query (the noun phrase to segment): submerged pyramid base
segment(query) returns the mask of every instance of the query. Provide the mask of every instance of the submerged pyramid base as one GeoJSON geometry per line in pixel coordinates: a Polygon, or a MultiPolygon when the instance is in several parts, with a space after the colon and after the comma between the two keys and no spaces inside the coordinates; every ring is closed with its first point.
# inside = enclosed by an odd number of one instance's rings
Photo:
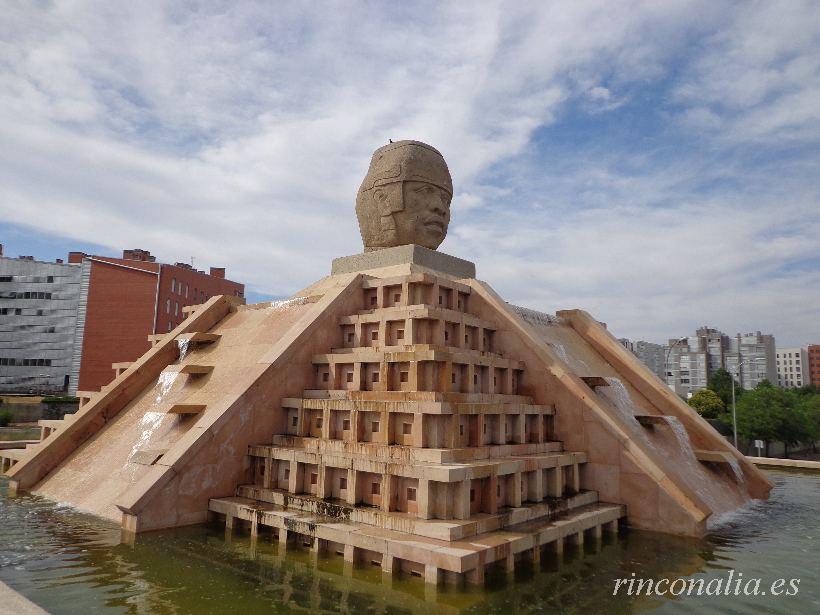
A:
{"type": "Polygon", "coordinates": [[[336,260],[333,274],[286,302],[245,306],[220,296],[197,308],[178,329],[156,340],[156,345],[11,468],[12,487],[42,494],[117,521],[131,533],[201,522],[220,514],[230,528],[238,520],[246,522],[254,535],[267,526],[284,542],[295,540],[359,561],[423,576],[429,582],[461,579],[481,583],[487,565],[514,566],[517,558],[537,559],[542,551],[617,530],[619,519],[639,528],[685,535],[702,535],[707,518],[768,494],[771,483],[616,341],[601,324],[576,309],[553,316],[508,305],[472,274],[469,262],[415,246],[403,246],[336,260]]]}

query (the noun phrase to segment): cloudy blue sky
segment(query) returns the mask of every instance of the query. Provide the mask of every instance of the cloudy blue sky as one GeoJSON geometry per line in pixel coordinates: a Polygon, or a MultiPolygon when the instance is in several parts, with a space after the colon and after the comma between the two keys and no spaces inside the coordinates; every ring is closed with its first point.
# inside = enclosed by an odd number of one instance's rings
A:
{"type": "Polygon", "coordinates": [[[107,2],[10,0],[0,21],[0,238],[8,254],[55,258],[72,248],[115,255],[124,247],[143,247],[169,262],[194,258],[197,266],[225,265],[231,278],[246,282],[252,297],[289,295],[329,272],[331,258],[362,250],[352,207],[372,150],[392,139],[412,138],[432,143],[444,153],[454,177],[453,222],[442,250],[477,262],[478,274],[510,301],[546,311],[580,306],[606,322],[618,336],[658,341],[682,335],[705,323],[730,333],[757,330],[774,332],[780,346],[820,341],[820,2],[620,1],[399,3],[107,2]]]}

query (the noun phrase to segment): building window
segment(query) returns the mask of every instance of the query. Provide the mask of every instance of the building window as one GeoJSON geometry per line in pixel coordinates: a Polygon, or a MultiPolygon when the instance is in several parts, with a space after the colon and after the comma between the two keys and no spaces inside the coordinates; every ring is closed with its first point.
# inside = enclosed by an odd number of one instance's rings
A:
{"type": "Polygon", "coordinates": [[[371,484],[371,494],[374,495],[380,495],[380,485],[378,482],[374,482],[372,483],[371,484]]]}
{"type": "Polygon", "coordinates": [[[371,375],[371,381],[374,382],[378,382],[379,380],[379,372],[374,371],[371,375]]]}
{"type": "Polygon", "coordinates": [[[172,320],[168,322],[168,326],[167,328],[169,332],[172,330],[173,326],[172,320]]]}
{"type": "Polygon", "coordinates": [[[176,292],[176,279],[174,278],[172,278],[171,288],[171,292],[173,293],[176,292]]]}
{"type": "Polygon", "coordinates": [[[289,468],[285,468],[284,473],[284,480],[288,480],[290,475],[290,470],[289,468]]]}
{"type": "Polygon", "coordinates": [[[318,478],[317,473],[311,473],[310,479],[310,483],[311,485],[315,485],[317,484],[317,480],[318,478]]]}
{"type": "Polygon", "coordinates": [[[416,501],[416,490],[417,489],[408,487],[407,490],[407,500],[410,501],[416,501]]]}
{"type": "Polygon", "coordinates": [[[170,299],[166,299],[166,313],[169,314],[170,314],[171,306],[171,301],[170,299]]]}
{"type": "Polygon", "coordinates": [[[292,426],[296,427],[298,423],[298,416],[296,415],[295,414],[292,418],[292,426]]]}
{"type": "Polygon", "coordinates": [[[179,315],[179,303],[177,302],[174,303],[175,306],[174,311],[174,315],[177,316],[179,315]]]}
{"type": "Polygon", "coordinates": [[[340,477],[339,482],[339,488],[343,490],[347,490],[347,479],[344,477],[340,477]]]}
{"type": "Polygon", "coordinates": [[[400,372],[400,382],[408,382],[409,372],[405,371],[401,371],[403,372],[400,372]]]}
{"type": "Polygon", "coordinates": [[[346,374],[346,382],[348,383],[352,383],[353,381],[353,373],[352,371],[348,371],[346,374]]]}
{"type": "Polygon", "coordinates": [[[412,434],[412,423],[408,422],[404,422],[402,426],[402,431],[403,435],[408,435],[412,434]]]}
{"type": "Polygon", "coordinates": [[[374,340],[378,340],[378,331],[372,331],[371,334],[371,340],[376,341],[374,340]]]}
{"type": "Polygon", "coordinates": [[[380,425],[379,421],[372,421],[371,424],[371,433],[375,433],[379,432],[380,425]]]}
{"type": "Polygon", "coordinates": [[[350,420],[348,419],[344,419],[342,425],[343,432],[344,431],[349,431],[350,429],[350,420]]]}

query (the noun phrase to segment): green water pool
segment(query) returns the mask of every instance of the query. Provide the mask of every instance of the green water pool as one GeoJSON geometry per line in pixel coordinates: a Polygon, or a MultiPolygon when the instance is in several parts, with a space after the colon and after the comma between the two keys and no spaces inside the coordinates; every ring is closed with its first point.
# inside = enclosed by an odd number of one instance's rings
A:
{"type": "Polygon", "coordinates": [[[171,614],[329,612],[402,614],[407,613],[516,613],[539,612],[574,613],[818,613],[820,608],[820,474],[773,471],[768,473],[776,485],[769,502],[757,502],[717,523],[706,539],[691,540],[632,530],[604,540],[602,545],[587,544],[582,551],[569,549],[562,559],[543,559],[538,569],[520,568],[513,579],[501,573],[491,577],[485,589],[428,588],[418,578],[387,577],[376,567],[349,568],[339,556],[315,556],[309,549],[283,548],[265,536],[253,541],[239,531],[227,536],[222,526],[202,526],[142,535],[132,544],[123,541],[119,527],[38,497],[6,498],[6,479],[0,479],[0,579],[51,613],[166,613],[171,614]],[[678,581],[675,590],[689,583],[694,588],[691,596],[646,595],[646,582],[641,596],[628,594],[628,580],[633,579],[678,581]],[[771,583],[784,578],[779,597],[771,594],[771,583]],[[755,587],[748,581],[759,578],[758,595],[745,595],[755,587]],[[704,596],[693,595],[702,579],[704,596]],[[626,580],[613,595],[618,578],[626,580]],[[720,595],[715,595],[718,581],[722,582],[720,595]]]}

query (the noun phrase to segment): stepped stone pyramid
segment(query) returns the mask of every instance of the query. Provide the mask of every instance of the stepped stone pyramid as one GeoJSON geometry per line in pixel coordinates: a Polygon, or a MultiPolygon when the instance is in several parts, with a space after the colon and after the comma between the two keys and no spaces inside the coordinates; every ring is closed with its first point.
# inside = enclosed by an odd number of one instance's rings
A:
{"type": "Polygon", "coordinates": [[[441,154],[424,144],[404,141],[377,150],[356,204],[366,252],[334,260],[332,274],[287,301],[246,306],[224,296],[195,307],[177,330],[154,338],[154,347],[63,422],[49,422],[44,440],[17,457],[9,471],[12,490],[30,490],[122,523],[124,530],[134,533],[224,518],[226,526],[248,525],[252,536],[269,527],[282,543],[297,541],[355,562],[422,576],[427,582],[482,582],[488,565],[512,568],[523,558],[537,560],[544,549],[561,551],[566,541],[577,544],[628,523],[632,527],[693,536],[704,533],[707,518],[769,494],[769,481],[584,311],[569,310],[550,315],[506,304],[488,285],[476,279],[474,264],[436,251],[447,230],[452,185],[441,154]]]}

